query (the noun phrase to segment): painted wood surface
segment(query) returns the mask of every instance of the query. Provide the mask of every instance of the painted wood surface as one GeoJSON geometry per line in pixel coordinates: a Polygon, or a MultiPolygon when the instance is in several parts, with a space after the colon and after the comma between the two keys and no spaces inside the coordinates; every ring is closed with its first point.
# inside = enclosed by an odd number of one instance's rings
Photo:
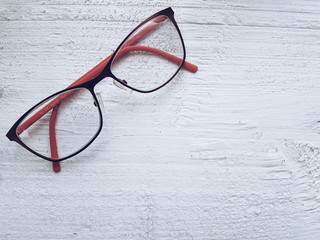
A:
{"type": "Polygon", "coordinates": [[[178,239],[251,239],[320,239],[320,107],[319,95],[320,55],[320,2],[315,0],[305,1],[250,1],[173,0],[155,1],[53,0],[49,1],[27,0],[0,0],[0,78],[0,239],[178,239]],[[183,72],[168,86],[155,93],[146,95],[120,90],[106,80],[101,91],[105,106],[104,129],[96,141],[86,151],[62,164],[62,171],[57,174],[52,172],[50,163],[37,158],[6,138],[5,134],[11,126],[26,110],[45,97],[65,87],[111,53],[130,30],[145,18],[168,6],[172,6],[186,43],[188,60],[200,66],[196,74],[183,72]]]}

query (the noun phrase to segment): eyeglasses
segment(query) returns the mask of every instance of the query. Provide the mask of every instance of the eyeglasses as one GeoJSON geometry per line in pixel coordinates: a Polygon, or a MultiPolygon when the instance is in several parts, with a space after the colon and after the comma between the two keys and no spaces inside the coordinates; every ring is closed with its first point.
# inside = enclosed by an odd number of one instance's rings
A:
{"type": "Polygon", "coordinates": [[[195,73],[199,67],[186,61],[186,54],[185,47],[181,33],[174,17],[174,12],[170,7],[151,16],[138,25],[122,42],[115,51],[104,60],[65,89],[51,95],[38,103],[19,118],[9,131],[6,136],[34,154],[46,160],[53,162],[53,171],[60,171],[60,161],[73,157],[89,146],[96,138],[102,129],[103,121],[99,97],[95,91],[95,86],[103,79],[107,77],[112,78],[115,84],[120,87],[125,87],[137,92],[148,93],[158,90],[170,82],[182,68],[195,73]]]}

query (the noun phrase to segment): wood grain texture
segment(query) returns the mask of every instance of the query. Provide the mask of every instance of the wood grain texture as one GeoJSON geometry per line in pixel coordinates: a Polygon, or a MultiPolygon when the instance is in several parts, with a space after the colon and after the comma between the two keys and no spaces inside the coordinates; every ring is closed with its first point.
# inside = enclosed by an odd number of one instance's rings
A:
{"type": "Polygon", "coordinates": [[[197,239],[201,240],[260,239],[320,240],[320,124],[319,96],[320,54],[320,2],[315,0],[305,1],[241,1],[181,0],[147,1],[65,0],[37,1],[2,0],[0,7],[0,147],[0,239],[136,239],[197,239]],[[168,86],[152,94],[143,95],[120,90],[106,80],[101,87],[105,105],[104,128],[97,140],[83,153],[62,163],[62,171],[56,174],[51,171],[50,163],[41,160],[5,138],[6,131],[27,109],[48,95],[65,87],[96,64],[114,49],[132,28],[145,18],[168,6],[172,6],[186,43],[188,60],[200,66],[196,74],[183,72],[168,86]]]}

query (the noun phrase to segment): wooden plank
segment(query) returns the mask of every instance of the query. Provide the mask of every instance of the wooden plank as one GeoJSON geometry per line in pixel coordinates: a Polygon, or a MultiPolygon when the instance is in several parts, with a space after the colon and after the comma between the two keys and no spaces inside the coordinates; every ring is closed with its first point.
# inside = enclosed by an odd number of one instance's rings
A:
{"type": "Polygon", "coordinates": [[[111,53],[131,29],[146,17],[167,6],[172,6],[186,43],[188,60],[200,66],[196,74],[181,72],[171,84],[155,93],[144,95],[117,89],[108,79],[98,86],[105,104],[104,128],[97,140],[86,150],[72,159],[62,163],[62,171],[56,174],[51,171],[50,164],[39,159],[4,137],[0,138],[0,197],[0,239],[245,239],[301,239],[316,240],[320,238],[320,169],[319,140],[320,126],[319,97],[320,3],[316,1],[154,1],[120,1],[114,2],[99,0],[84,1],[66,0],[45,1],[31,0],[26,1],[4,0],[0,7],[0,132],[3,137],[13,123],[30,107],[48,95],[65,87],[111,53]]]}

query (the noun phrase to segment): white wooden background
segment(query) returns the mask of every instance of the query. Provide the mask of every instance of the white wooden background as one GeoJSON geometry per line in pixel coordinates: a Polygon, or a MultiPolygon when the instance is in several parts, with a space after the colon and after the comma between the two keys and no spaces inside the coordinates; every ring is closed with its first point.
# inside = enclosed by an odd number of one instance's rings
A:
{"type": "Polygon", "coordinates": [[[0,157],[0,240],[23,239],[110,239],[117,240],[164,239],[198,240],[229,239],[299,239],[320,240],[320,103],[319,99],[320,53],[320,2],[316,0],[263,0],[259,1],[213,0],[116,1],[100,0],[1,0],[0,7],[0,157]],[[29,107],[48,95],[65,87],[92,67],[111,52],[134,26],[150,15],[172,5],[186,43],[188,60],[200,66],[197,74],[182,72],[168,87],[149,95],[126,92],[106,82],[103,94],[105,104],[104,129],[98,138],[86,151],[62,164],[62,171],[57,174],[51,171],[50,163],[37,158],[5,137],[7,130],[29,107]]]}

